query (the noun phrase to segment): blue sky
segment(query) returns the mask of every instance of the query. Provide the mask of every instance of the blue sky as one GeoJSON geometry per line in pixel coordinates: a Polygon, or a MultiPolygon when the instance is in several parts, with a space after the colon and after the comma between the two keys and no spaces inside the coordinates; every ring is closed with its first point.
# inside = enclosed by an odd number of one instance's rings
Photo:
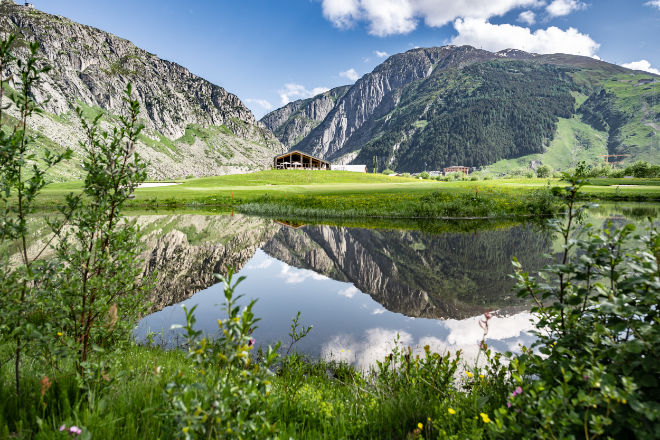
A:
{"type": "Polygon", "coordinates": [[[289,101],[302,98],[326,89],[354,82],[356,78],[369,72],[389,55],[418,47],[439,46],[447,44],[468,44],[490,50],[499,50],[512,47],[540,53],[565,52],[597,57],[616,64],[629,64],[638,69],[660,69],[660,0],[296,0],[201,0],[197,1],[151,0],[31,0],[38,9],[97,27],[129,40],[162,58],[179,63],[193,72],[239,96],[258,118],[289,101]]]}

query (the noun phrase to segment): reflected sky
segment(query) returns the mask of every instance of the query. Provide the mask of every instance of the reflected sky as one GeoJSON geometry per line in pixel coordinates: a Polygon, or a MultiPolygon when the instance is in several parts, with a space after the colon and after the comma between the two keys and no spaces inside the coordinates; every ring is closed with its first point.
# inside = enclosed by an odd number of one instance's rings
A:
{"type": "MultiPolygon", "coordinates": [[[[259,345],[269,345],[281,340],[285,349],[288,345],[288,335],[292,318],[300,311],[302,325],[314,324],[313,331],[295,346],[297,351],[313,356],[346,361],[365,369],[390,352],[398,335],[399,343],[421,352],[427,343],[435,352],[463,350],[465,359],[469,360],[475,358],[483,332],[479,325],[480,316],[459,320],[441,320],[410,317],[389,311],[352,284],[334,280],[310,270],[293,267],[258,250],[238,274],[247,278],[239,286],[238,293],[244,295],[243,304],[252,299],[258,300],[254,308],[255,315],[262,318],[253,334],[259,345]]],[[[529,345],[533,339],[529,332],[533,327],[530,313],[525,312],[506,316],[492,317],[487,343],[498,351],[516,350],[520,344],[529,345]]],[[[181,330],[169,330],[173,324],[184,324],[185,318],[181,305],[177,303],[140,320],[135,333],[138,340],[144,340],[148,332],[157,333],[155,340],[172,347],[180,341],[181,330]]],[[[188,308],[196,305],[197,328],[210,335],[217,334],[217,318],[224,318],[223,305],[223,284],[216,284],[196,294],[183,302],[188,308]]]]}

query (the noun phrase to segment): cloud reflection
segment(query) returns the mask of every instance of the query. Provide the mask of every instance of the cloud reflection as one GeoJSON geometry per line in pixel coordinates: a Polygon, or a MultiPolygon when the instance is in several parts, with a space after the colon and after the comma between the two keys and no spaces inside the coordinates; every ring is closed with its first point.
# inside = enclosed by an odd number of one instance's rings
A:
{"type": "MultiPolygon", "coordinates": [[[[394,348],[396,343],[401,347],[411,347],[414,354],[423,354],[425,345],[429,345],[431,350],[442,354],[453,353],[460,349],[464,361],[469,363],[474,362],[479,351],[479,346],[483,333],[478,323],[481,316],[458,321],[453,320],[439,322],[450,332],[444,338],[433,335],[428,335],[416,337],[407,331],[377,327],[365,330],[362,336],[351,334],[340,334],[336,335],[323,345],[321,351],[321,357],[327,360],[343,361],[355,365],[358,369],[367,370],[377,362],[383,360],[394,348]]],[[[487,343],[497,343],[498,347],[505,347],[505,350],[516,351],[533,326],[531,313],[525,312],[509,316],[496,316],[491,319],[487,343]]]]}
{"type": "Polygon", "coordinates": [[[286,284],[294,284],[301,283],[308,279],[319,280],[327,280],[328,277],[317,273],[310,270],[303,269],[299,269],[291,266],[285,263],[281,263],[281,270],[277,277],[283,278],[286,284]]]}

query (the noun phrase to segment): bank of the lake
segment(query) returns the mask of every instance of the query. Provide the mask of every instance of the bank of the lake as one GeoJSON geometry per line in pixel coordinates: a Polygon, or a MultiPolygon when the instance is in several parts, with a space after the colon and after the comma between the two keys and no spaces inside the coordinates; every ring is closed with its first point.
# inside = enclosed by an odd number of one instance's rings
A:
{"type": "MultiPolygon", "coordinates": [[[[441,182],[408,177],[331,171],[271,170],[246,174],[182,180],[171,186],[138,188],[130,205],[136,208],[160,209],[165,208],[208,208],[229,212],[233,211],[279,218],[432,218],[491,218],[514,217],[545,217],[557,211],[560,203],[552,194],[552,188],[566,186],[559,179],[509,179],[441,182]]],[[[660,179],[600,179],[583,188],[583,198],[595,200],[617,200],[660,201],[660,179]]],[[[80,181],[46,186],[38,203],[43,207],[53,207],[64,200],[66,193],[80,191],[80,181]]]]}

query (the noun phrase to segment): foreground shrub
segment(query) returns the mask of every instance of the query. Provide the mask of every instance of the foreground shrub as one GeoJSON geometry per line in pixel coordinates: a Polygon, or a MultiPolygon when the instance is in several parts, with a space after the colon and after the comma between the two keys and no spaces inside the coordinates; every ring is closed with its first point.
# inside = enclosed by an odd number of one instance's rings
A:
{"type": "Polygon", "coordinates": [[[576,196],[583,181],[580,175],[572,175],[566,190],[567,215],[564,222],[554,221],[553,226],[562,239],[562,252],[558,263],[548,266],[537,279],[524,272],[521,265],[515,261],[519,295],[535,302],[533,310],[539,316],[537,338],[532,348],[511,361],[513,383],[508,405],[497,412],[496,431],[504,438],[595,438],[601,436],[624,439],[631,438],[653,439],[660,438],[660,405],[657,398],[660,392],[660,317],[658,306],[660,299],[660,237],[653,228],[644,237],[634,236],[634,225],[616,228],[609,222],[599,231],[588,225],[578,230],[576,224],[586,206],[576,206],[576,196]]]}
{"type": "Polygon", "coordinates": [[[177,437],[189,438],[269,438],[277,436],[276,428],[266,417],[266,399],[270,392],[270,367],[276,359],[276,349],[269,348],[262,365],[251,361],[250,352],[254,347],[254,341],[250,336],[258,320],[252,312],[254,301],[241,311],[236,302],[242,297],[233,295],[236,287],[244,278],[240,278],[232,285],[233,273],[230,269],[227,278],[219,278],[225,285],[225,310],[227,315],[225,321],[218,319],[219,333],[216,339],[200,338],[201,332],[194,329],[195,320],[194,313],[196,306],[186,311],[186,326],[188,356],[196,374],[192,377],[180,370],[173,382],[167,385],[167,394],[170,404],[167,416],[174,419],[177,437]]]}

